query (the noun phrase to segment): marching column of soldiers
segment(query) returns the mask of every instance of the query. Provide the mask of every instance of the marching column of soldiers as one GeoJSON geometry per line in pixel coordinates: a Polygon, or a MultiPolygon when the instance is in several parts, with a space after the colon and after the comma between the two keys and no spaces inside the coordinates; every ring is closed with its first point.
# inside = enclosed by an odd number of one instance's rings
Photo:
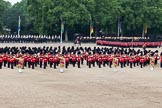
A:
{"type": "Polygon", "coordinates": [[[158,64],[158,60],[160,60],[160,66],[162,69],[162,52],[159,56],[158,54],[158,50],[154,51],[154,52],[150,50],[143,50],[145,51],[131,49],[117,48],[113,48],[101,47],[103,48],[97,47],[92,48],[90,47],[77,47],[71,46],[73,47],[67,47],[67,49],[64,45],[62,48],[60,46],[56,47],[44,47],[46,46],[40,47],[28,47],[24,46],[22,47],[6,47],[0,48],[0,69],[4,68],[5,67],[13,69],[17,66],[18,67],[35,69],[35,67],[46,69],[47,67],[55,69],[59,66],[60,63],[62,63],[61,67],[62,65],[63,67],[63,60],[65,64],[65,68],[67,68],[71,65],[73,67],[81,68],[83,65],[87,65],[87,67],[92,68],[97,66],[98,68],[107,67],[111,68],[114,67],[116,72],[117,65],[118,66],[122,68],[128,67],[133,68],[138,66],[141,68],[145,67],[149,65],[151,66],[151,70],[153,70],[154,66],[158,64]]]}
{"type": "Polygon", "coordinates": [[[0,35],[0,43],[48,43],[52,42],[50,43],[56,42],[60,42],[60,36],[58,35],[59,36],[55,35],[50,36],[42,35],[20,35],[22,36],[14,35],[0,35]]]}

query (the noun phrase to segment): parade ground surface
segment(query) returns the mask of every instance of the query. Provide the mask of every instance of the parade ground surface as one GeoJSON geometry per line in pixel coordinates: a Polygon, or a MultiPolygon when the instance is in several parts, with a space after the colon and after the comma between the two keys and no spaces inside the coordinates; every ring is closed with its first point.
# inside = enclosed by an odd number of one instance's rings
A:
{"type": "MultiPolygon", "coordinates": [[[[17,68],[13,69],[8,69],[3,67],[0,71],[0,108],[162,108],[162,70],[158,64],[153,71],[150,70],[150,66],[145,67],[141,69],[140,67],[135,67],[131,69],[129,67],[123,68],[118,67],[118,71],[114,73],[113,68],[105,67],[100,68],[96,67],[89,68],[85,64],[79,69],[70,65],[69,68],[64,70],[64,73],[59,73],[59,69],[54,70],[53,68],[41,69],[37,67],[35,70],[25,68],[21,74],[19,73],[17,68]]],[[[32,47],[49,46],[57,46],[61,44],[18,44],[12,43],[8,44],[6,43],[4,44],[0,44],[1,47],[10,46],[28,46],[32,47]]],[[[64,43],[60,46],[72,46],[72,43],[64,43]]],[[[94,44],[82,44],[83,47],[88,46],[97,46],[94,44]]],[[[162,51],[162,48],[155,49],[150,50],[157,50],[162,51]]]]}

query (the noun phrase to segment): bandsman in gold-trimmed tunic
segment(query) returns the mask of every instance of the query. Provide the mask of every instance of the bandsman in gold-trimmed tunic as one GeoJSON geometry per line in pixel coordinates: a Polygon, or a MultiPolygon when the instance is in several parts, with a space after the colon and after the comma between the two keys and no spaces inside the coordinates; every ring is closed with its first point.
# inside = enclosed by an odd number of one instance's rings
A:
{"type": "Polygon", "coordinates": [[[155,58],[154,57],[150,57],[150,60],[151,70],[154,70],[155,62],[155,58]]]}
{"type": "Polygon", "coordinates": [[[64,72],[64,68],[65,60],[61,55],[60,60],[60,73],[63,73],[64,72]]]}
{"type": "Polygon", "coordinates": [[[118,58],[114,57],[113,60],[114,72],[118,71],[117,70],[118,64],[118,58]]]}
{"type": "Polygon", "coordinates": [[[24,68],[23,64],[24,66],[24,60],[21,56],[20,58],[17,58],[18,62],[18,72],[21,73],[22,73],[22,69],[24,68]]]}

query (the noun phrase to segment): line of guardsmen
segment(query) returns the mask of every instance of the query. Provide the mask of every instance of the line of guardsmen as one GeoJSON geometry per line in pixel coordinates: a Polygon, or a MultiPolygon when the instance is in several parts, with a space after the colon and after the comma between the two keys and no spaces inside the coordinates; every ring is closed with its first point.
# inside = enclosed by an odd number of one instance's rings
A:
{"type": "Polygon", "coordinates": [[[159,57],[158,52],[158,50],[154,51],[148,50],[141,51],[141,50],[128,49],[120,48],[94,47],[93,49],[90,47],[77,47],[71,46],[73,47],[67,47],[67,49],[64,45],[62,48],[60,46],[56,47],[31,47],[33,48],[22,46],[24,47],[8,47],[0,48],[0,68],[1,70],[3,66],[9,68],[14,69],[14,67],[18,65],[18,59],[21,58],[23,59],[23,67],[35,69],[33,68],[38,67],[46,69],[48,66],[55,69],[59,66],[60,62],[60,57],[63,57],[65,62],[65,68],[68,68],[70,64],[74,67],[77,65],[78,68],[81,68],[81,64],[82,66],[86,61],[86,65],[90,68],[94,67],[97,65],[99,68],[108,66],[110,68],[119,66],[122,68],[128,66],[131,68],[138,66],[142,68],[148,65],[152,65],[153,67],[158,64],[158,60],[160,60],[160,66],[162,69],[162,52],[159,57]]]}
{"type": "Polygon", "coordinates": [[[92,43],[90,42],[94,43],[98,40],[113,41],[114,42],[118,41],[129,42],[133,40],[131,39],[136,39],[137,38],[140,43],[141,42],[145,42],[149,41],[149,37],[136,37],[136,38],[134,37],[122,37],[108,36],[95,36],[91,37],[87,36],[79,36],[80,41],[83,43],[92,43]]]}
{"type": "Polygon", "coordinates": [[[52,36],[48,35],[50,36],[42,35],[20,35],[22,36],[14,35],[0,35],[0,43],[44,43],[42,42],[46,43],[49,42],[47,43],[52,42],[60,42],[60,36],[58,35],[59,36],[55,35],[50,35],[52,36]]]}

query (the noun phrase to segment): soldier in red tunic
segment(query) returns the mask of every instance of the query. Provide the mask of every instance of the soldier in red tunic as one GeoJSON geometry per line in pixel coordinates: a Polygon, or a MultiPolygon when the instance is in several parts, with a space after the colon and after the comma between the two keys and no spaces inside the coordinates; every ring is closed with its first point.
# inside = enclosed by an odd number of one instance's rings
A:
{"type": "Polygon", "coordinates": [[[83,51],[81,54],[81,63],[83,66],[84,56],[83,51]]]}
{"type": "Polygon", "coordinates": [[[28,64],[28,68],[30,68],[31,64],[31,57],[29,55],[27,60],[28,64]]]}
{"type": "Polygon", "coordinates": [[[136,57],[136,62],[138,67],[139,65],[140,58],[138,54],[136,57]]]}
{"type": "Polygon", "coordinates": [[[126,55],[123,56],[124,62],[124,67],[126,67],[127,59],[126,55]]]}
{"type": "Polygon", "coordinates": [[[103,55],[103,66],[105,67],[107,63],[107,59],[106,52],[104,52],[103,55]]]}
{"type": "Polygon", "coordinates": [[[10,56],[8,59],[7,57],[8,68],[10,68],[10,63],[11,65],[10,60],[10,56]]]}
{"type": "Polygon", "coordinates": [[[136,59],[134,54],[133,59],[133,65],[135,68],[136,64],[136,59]]]}
{"type": "Polygon", "coordinates": [[[98,63],[99,68],[101,68],[102,60],[102,56],[100,51],[99,55],[100,54],[98,57],[98,61],[97,59],[98,63]]]}
{"type": "Polygon", "coordinates": [[[6,67],[7,61],[7,55],[5,53],[3,56],[4,67],[6,67]]]}
{"type": "Polygon", "coordinates": [[[31,60],[32,69],[34,69],[36,60],[35,57],[32,57],[31,60]]]}
{"type": "Polygon", "coordinates": [[[155,51],[155,55],[154,53],[155,59],[155,65],[157,65],[159,58],[158,51],[155,51]]]}
{"type": "Polygon", "coordinates": [[[24,55],[23,59],[24,57],[24,65],[26,68],[27,64],[27,59],[28,59],[27,55],[24,55]]]}
{"type": "Polygon", "coordinates": [[[140,59],[140,67],[143,68],[144,62],[144,58],[142,56],[140,59]]]}
{"type": "Polygon", "coordinates": [[[14,66],[17,66],[18,62],[18,60],[16,58],[21,56],[21,54],[16,54],[18,55],[13,55],[15,56],[14,59],[14,66]]]}
{"type": "Polygon", "coordinates": [[[122,69],[124,65],[124,58],[121,56],[119,59],[120,65],[122,69]]]}
{"type": "Polygon", "coordinates": [[[46,69],[48,60],[47,59],[45,56],[43,60],[44,68],[45,69],[46,69]]]}
{"type": "Polygon", "coordinates": [[[72,56],[72,62],[74,68],[77,60],[77,59],[75,55],[75,51],[74,54],[72,56]]]}
{"type": "Polygon", "coordinates": [[[81,60],[81,55],[80,54],[82,53],[78,52],[77,55],[77,62],[78,68],[80,68],[81,60]]]}
{"type": "Polygon", "coordinates": [[[65,68],[68,68],[69,64],[69,61],[70,57],[69,57],[67,52],[64,56],[65,60],[65,68]]]}
{"type": "Polygon", "coordinates": [[[50,68],[52,68],[53,62],[53,57],[51,57],[53,56],[49,57],[49,60],[50,68]]]}
{"type": "Polygon", "coordinates": [[[134,61],[133,57],[130,57],[129,61],[130,65],[130,67],[131,69],[134,61]]]}
{"type": "Polygon", "coordinates": [[[56,69],[57,64],[59,61],[58,55],[57,57],[56,54],[53,58],[54,69],[56,69]]]}
{"type": "Polygon", "coordinates": [[[88,59],[89,53],[87,51],[85,54],[86,65],[88,66],[88,59]]]}
{"type": "Polygon", "coordinates": [[[95,67],[96,62],[97,58],[96,60],[96,55],[95,52],[92,56],[93,63],[93,67],[95,67]]]}
{"type": "Polygon", "coordinates": [[[130,56],[128,54],[126,57],[126,65],[129,66],[129,64],[130,56]]]}
{"type": "Polygon", "coordinates": [[[107,60],[107,64],[109,67],[109,60],[110,54],[109,54],[105,57],[107,58],[106,62],[107,60]]]}
{"type": "Polygon", "coordinates": [[[114,58],[110,56],[109,59],[109,67],[112,68],[113,59],[114,58]]]}
{"type": "Polygon", "coordinates": [[[43,58],[43,56],[40,56],[39,58],[39,62],[40,68],[42,68],[43,58]]]}
{"type": "Polygon", "coordinates": [[[90,69],[91,67],[92,62],[92,58],[91,55],[92,57],[91,52],[89,52],[89,54],[87,58],[87,62],[90,69]]]}
{"type": "Polygon", "coordinates": [[[145,54],[144,59],[144,66],[143,64],[144,67],[147,66],[147,56],[145,54]]]}
{"type": "Polygon", "coordinates": [[[39,60],[38,55],[35,55],[34,59],[35,57],[35,66],[36,68],[39,63],[39,60]]]}
{"type": "Polygon", "coordinates": [[[12,58],[10,58],[11,68],[12,69],[14,69],[14,64],[15,60],[12,56],[12,58]]]}

